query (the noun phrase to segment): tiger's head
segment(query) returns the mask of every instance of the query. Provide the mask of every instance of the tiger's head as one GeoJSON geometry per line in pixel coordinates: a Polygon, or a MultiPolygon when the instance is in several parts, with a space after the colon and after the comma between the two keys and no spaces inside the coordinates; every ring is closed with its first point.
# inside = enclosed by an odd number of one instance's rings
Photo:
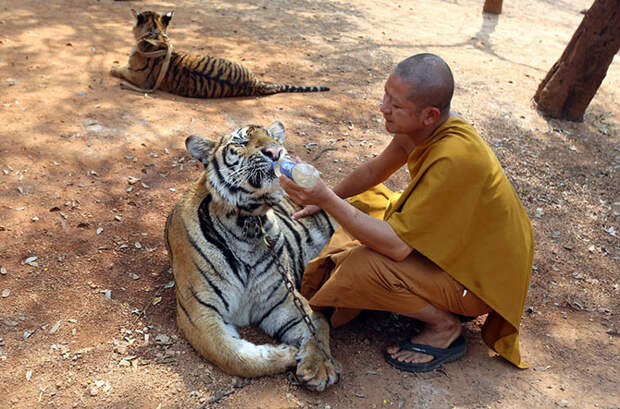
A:
{"type": "Polygon", "coordinates": [[[272,206],[279,202],[283,196],[283,192],[277,180],[272,164],[287,152],[283,145],[285,137],[283,124],[277,121],[268,127],[250,125],[236,129],[229,134],[221,137],[216,142],[197,135],[192,135],[187,138],[185,143],[188,151],[193,157],[201,161],[205,167],[206,179],[206,188],[212,195],[214,201],[232,210],[238,210],[245,214],[251,214],[256,215],[263,214],[272,206]]]}
{"type": "Polygon", "coordinates": [[[174,10],[164,15],[161,15],[155,12],[149,11],[145,11],[140,13],[133,9],[131,10],[136,19],[136,24],[132,30],[137,41],[146,37],[147,37],[153,40],[165,41],[167,37],[167,28],[173,16],[174,10]]]}

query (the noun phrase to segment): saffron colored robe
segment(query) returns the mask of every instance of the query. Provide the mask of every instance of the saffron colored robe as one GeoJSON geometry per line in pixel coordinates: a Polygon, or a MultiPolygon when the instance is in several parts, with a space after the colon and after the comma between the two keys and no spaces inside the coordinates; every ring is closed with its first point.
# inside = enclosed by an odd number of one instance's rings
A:
{"type": "MultiPolygon", "coordinates": [[[[488,315],[482,330],[482,336],[486,344],[519,368],[527,367],[521,360],[519,346],[519,327],[529,283],[533,259],[534,239],[529,219],[517,195],[492,151],[471,125],[456,117],[450,117],[426,140],[412,151],[408,159],[408,165],[411,181],[402,194],[393,193],[383,186],[378,186],[351,199],[351,203],[363,211],[388,222],[402,240],[434,263],[487,304],[493,311],[488,315]]],[[[325,274],[325,267],[335,268],[333,264],[343,259],[342,253],[351,249],[340,237],[332,248],[329,243],[319,257],[308,264],[302,283],[302,293],[308,292],[310,304],[317,307],[334,306],[335,294],[331,293],[329,280],[316,277],[325,274]],[[310,291],[303,289],[318,281],[323,285],[310,291]]],[[[365,300],[360,300],[359,309],[376,309],[365,300]]],[[[352,308],[349,300],[346,308],[352,308]]]]}

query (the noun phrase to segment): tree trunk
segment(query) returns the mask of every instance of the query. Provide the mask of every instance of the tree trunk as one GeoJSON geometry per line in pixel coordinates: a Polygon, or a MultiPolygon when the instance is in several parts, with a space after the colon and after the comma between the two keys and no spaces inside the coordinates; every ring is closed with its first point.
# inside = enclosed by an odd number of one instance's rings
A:
{"type": "Polygon", "coordinates": [[[497,14],[501,14],[503,0],[485,0],[484,6],[483,7],[483,11],[488,13],[497,14]]]}
{"type": "Polygon", "coordinates": [[[539,86],[534,98],[540,110],[551,117],[576,121],[583,121],[583,116],[587,107],[601,84],[614,57],[620,47],[620,0],[596,0],[588,11],[560,58],[553,66],[539,86]]]}

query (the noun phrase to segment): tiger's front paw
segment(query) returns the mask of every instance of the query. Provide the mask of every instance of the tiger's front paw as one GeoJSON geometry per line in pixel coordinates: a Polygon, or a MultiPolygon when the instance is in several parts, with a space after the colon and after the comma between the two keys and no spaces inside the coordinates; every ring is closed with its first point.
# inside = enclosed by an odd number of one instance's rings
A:
{"type": "Polygon", "coordinates": [[[120,71],[120,67],[112,67],[110,70],[110,75],[116,77],[121,77],[120,71]]]}
{"type": "Polygon", "coordinates": [[[125,77],[126,67],[117,66],[113,66],[110,70],[110,75],[121,79],[125,79],[125,77]]]}
{"type": "Polygon", "coordinates": [[[334,363],[330,363],[328,359],[313,340],[303,345],[300,349],[297,357],[298,363],[296,375],[301,384],[308,389],[319,392],[323,391],[326,387],[338,383],[341,369],[340,364],[330,357],[334,363]]]}

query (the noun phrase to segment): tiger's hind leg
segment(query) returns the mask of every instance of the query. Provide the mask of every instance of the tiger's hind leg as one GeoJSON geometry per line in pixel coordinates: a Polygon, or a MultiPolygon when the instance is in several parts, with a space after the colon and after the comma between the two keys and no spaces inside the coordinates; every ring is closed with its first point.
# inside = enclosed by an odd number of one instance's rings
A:
{"type": "Polygon", "coordinates": [[[329,324],[321,313],[312,311],[307,301],[300,294],[296,292],[302,301],[304,309],[311,319],[316,329],[316,334],[329,355],[329,358],[323,353],[295,306],[290,294],[277,306],[269,310],[269,315],[263,318],[260,324],[261,329],[271,336],[290,344],[300,346],[296,358],[297,362],[296,375],[299,381],[307,388],[314,391],[323,391],[326,387],[338,382],[341,367],[331,356],[329,342],[329,324]]]}
{"type": "Polygon", "coordinates": [[[193,300],[185,300],[187,304],[177,299],[177,324],[190,344],[204,357],[218,366],[228,374],[246,377],[255,377],[280,373],[296,365],[295,357],[298,351],[295,347],[288,345],[256,345],[240,338],[234,326],[224,322],[221,315],[217,312],[199,305],[193,300]],[[201,308],[195,314],[191,314],[192,318],[187,314],[190,308],[201,308]]]}

